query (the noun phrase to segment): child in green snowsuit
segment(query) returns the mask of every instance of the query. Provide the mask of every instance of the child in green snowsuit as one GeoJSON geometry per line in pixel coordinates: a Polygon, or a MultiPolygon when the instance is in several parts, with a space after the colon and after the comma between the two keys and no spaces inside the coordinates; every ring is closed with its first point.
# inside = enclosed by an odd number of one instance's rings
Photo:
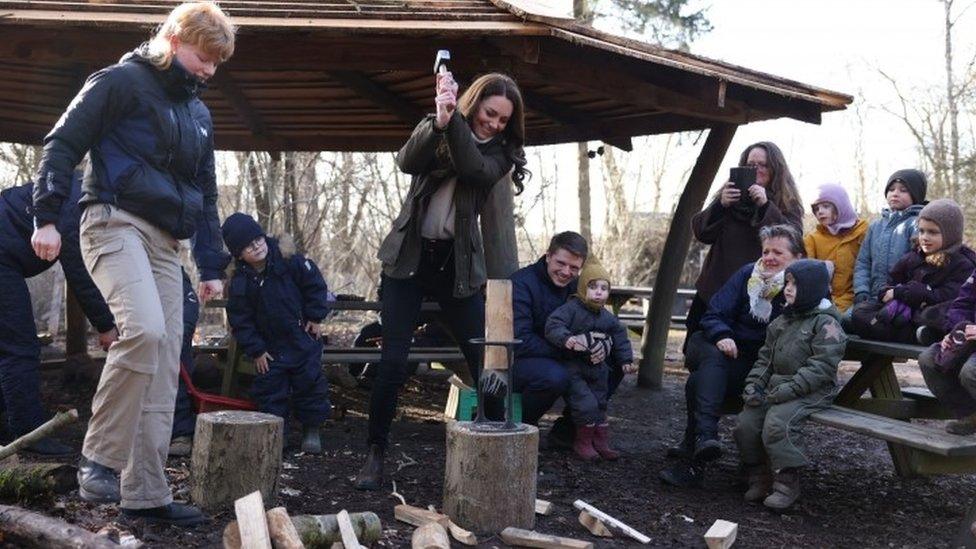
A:
{"type": "Polygon", "coordinates": [[[789,508],[800,495],[798,470],[809,462],[797,444],[801,425],[809,415],[829,406],[834,395],[837,368],[845,352],[847,338],[840,324],[840,314],[830,301],[830,278],[825,263],[815,260],[798,260],[788,267],[785,276],[784,296],[787,304],[782,315],[769,324],[765,343],[753,368],[747,376],[743,397],[745,405],[739,416],[734,435],[743,465],[749,477],[749,487],[745,495],[746,500],[753,502],[763,500],[765,506],[780,510],[789,508]]]}

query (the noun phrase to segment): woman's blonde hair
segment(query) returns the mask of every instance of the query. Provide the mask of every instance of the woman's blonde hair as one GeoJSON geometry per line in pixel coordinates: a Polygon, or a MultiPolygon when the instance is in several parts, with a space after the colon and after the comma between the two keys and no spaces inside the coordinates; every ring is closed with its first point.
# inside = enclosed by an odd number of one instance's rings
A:
{"type": "Polygon", "coordinates": [[[148,57],[157,68],[166,69],[171,65],[173,54],[170,39],[175,36],[184,43],[201,49],[205,54],[223,63],[233,55],[235,44],[235,30],[228,16],[213,2],[200,1],[181,4],[172,10],[165,21],[158,29],[148,45],[148,57]]]}

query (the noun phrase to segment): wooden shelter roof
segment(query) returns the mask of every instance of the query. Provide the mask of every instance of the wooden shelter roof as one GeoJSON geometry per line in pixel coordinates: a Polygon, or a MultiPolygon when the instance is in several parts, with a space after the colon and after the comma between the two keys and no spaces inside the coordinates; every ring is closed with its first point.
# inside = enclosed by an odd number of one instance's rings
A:
{"type": "MultiPolygon", "coordinates": [[[[534,14],[504,0],[227,0],[219,3],[239,27],[237,51],[231,60],[220,68],[204,98],[213,113],[218,148],[240,150],[392,150],[398,148],[432,101],[432,63],[436,49],[452,50],[451,67],[462,85],[481,73],[498,70],[518,79],[527,103],[527,135],[530,145],[600,139],[627,149],[631,136],[710,128],[718,123],[740,123],[785,117],[819,124],[822,112],[844,109],[851,100],[849,96],[721,62],[606,34],[564,19],[534,14]]],[[[0,0],[0,141],[39,143],[92,70],[112,63],[148,37],[153,27],[179,2],[168,0],[0,0]]]]}

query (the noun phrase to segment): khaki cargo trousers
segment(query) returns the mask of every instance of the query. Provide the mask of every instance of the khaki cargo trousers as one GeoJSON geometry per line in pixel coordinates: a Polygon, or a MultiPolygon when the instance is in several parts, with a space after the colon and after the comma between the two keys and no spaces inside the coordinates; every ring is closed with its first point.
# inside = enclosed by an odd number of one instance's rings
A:
{"type": "Polygon", "coordinates": [[[112,311],[121,336],[110,348],[92,404],[92,414],[82,451],[85,457],[98,463],[121,471],[121,506],[130,509],[152,508],[172,503],[172,496],[164,472],[169,445],[177,390],[182,332],[182,280],[178,240],[144,220],[114,206],[94,204],[87,207],[82,215],[80,236],[83,258],[92,278],[112,311]]]}

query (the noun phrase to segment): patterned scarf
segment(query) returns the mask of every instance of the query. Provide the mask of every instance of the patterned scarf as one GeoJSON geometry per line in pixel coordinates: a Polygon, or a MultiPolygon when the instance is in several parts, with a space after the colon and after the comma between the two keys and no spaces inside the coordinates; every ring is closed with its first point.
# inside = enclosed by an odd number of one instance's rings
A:
{"type": "Polygon", "coordinates": [[[785,269],[773,274],[766,273],[760,259],[754,267],[747,284],[747,293],[749,297],[751,315],[756,319],[764,323],[768,323],[773,309],[772,301],[782,290],[785,284],[785,269]]]}

